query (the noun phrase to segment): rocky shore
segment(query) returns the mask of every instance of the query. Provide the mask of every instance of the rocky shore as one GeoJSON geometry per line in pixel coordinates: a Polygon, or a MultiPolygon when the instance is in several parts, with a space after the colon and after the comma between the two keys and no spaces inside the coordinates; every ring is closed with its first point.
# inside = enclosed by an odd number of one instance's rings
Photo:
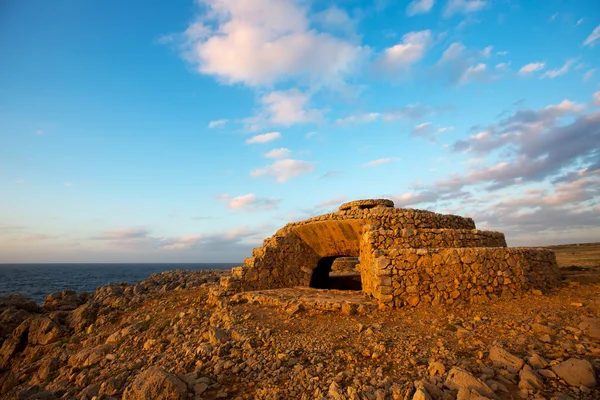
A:
{"type": "Polygon", "coordinates": [[[218,282],[224,271],[175,271],[152,275],[148,280],[135,284],[113,284],[99,288],[91,294],[66,291],[48,296],[43,307],[19,295],[0,297],[0,398],[5,399],[401,399],[425,400],[430,399],[599,399],[598,372],[600,368],[600,284],[567,281],[547,293],[532,292],[518,298],[497,300],[482,304],[457,303],[450,306],[406,308],[382,312],[359,292],[295,289],[230,296],[220,290],[218,282]]]}

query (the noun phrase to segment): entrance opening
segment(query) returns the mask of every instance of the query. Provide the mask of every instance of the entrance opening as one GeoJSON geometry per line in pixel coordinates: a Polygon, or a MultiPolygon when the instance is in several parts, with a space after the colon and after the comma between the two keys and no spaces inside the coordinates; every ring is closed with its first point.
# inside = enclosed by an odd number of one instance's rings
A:
{"type": "Polygon", "coordinates": [[[330,257],[322,257],[313,271],[310,283],[310,287],[314,288],[323,289],[352,290],[362,290],[361,279],[360,274],[355,267],[358,262],[358,257],[347,257],[334,256],[330,257]],[[335,260],[339,260],[335,264],[336,268],[332,268],[335,260]]]}

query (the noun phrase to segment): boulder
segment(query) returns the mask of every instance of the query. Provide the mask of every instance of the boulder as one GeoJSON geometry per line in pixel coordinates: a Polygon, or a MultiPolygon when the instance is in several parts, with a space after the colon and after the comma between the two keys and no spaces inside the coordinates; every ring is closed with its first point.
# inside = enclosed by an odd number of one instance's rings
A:
{"type": "Polygon", "coordinates": [[[180,379],[159,367],[153,366],[137,375],[131,385],[126,388],[123,394],[123,400],[143,400],[147,399],[162,400],[183,400],[187,399],[187,387],[180,379]]]}
{"type": "Polygon", "coordinates": [[[23,309],[18,309],[14,306],[10,306],[0,313],[0,336],[7,336],[11,334],[13,330],[29,317],[31,316],[30,312],[23,309]]]}
{"type": "Polygon", "coordinates": [[[551,368],[557,376],[565,381],[572,386],[578,387],[582,385],[589,387],[594,387],[597,383],[593,366],[586,360],[571,358],[561,363],[555,365],[551,368]]]}
{"type": "Polygon", "coordinates": [[[21,345],[19,341],[11,338],[4,341],[0,350],[0,369],[4,369],[7,368],[13,356],[22,350],[21,345]]]}
{"type": "Polygon", "coordinates": [[[600,318],[583,318],[581,322],[578,327],[583,331],[590,337],[596,339],[600,339],[600,318]]]}
{"type": "Polygon", "coordinates": [[[490,349],[489,358],[493,364],[499,366],[507,368],[509,372],[513,373],[517,373],[524,365],[524,361],[520,358],[515,356],[504,349],[498,346],[494,346],[490,349]]]}
{"type": "Polygon", "coordinates": [[[62,292],[50,294],[45,299],[44,308],[49,311],[70,311],[75,309],[85,302],[85,297],[78,296],[75,291],[71,290],[63,290],[62,292]]]}
{"type": "Polygon", "coordinates": [[[88,302],[80,306],[74,310],[70,312],[67,318],[66,323],[68,327],[76,332],[82,331],[95,322],[99,308],[97,304],[92,302],[88,302]]]}
{"type": "Polygon", "coordinates": [[[13,307],[18,310],[21,309],[30,312],[34,313],[38,313],[41,311],[40,308],[35,301],[19,294],[11,294],[13,295],[0,296],[0,311],[5,309],[9,307],[13,307]]]}
{"type": "Polygon", "coordinates": [[[31,317],[24,321],[17,327],[13,333],[13,338],[21,342],[24,342],[30,345],[46,345],[57,341],[64,336],[65,332],[63,328],[51,319],[47,317],[31,317]]]}
{"type": "Polygon", "coordinates": [[[485,397],[497,399],[492,389],[487,384],[466,371],[458,367],[453,367],[449,372],[444,384],[448,389],[457,390],[463,389],[468,393],[474,391],[485,397]]]}

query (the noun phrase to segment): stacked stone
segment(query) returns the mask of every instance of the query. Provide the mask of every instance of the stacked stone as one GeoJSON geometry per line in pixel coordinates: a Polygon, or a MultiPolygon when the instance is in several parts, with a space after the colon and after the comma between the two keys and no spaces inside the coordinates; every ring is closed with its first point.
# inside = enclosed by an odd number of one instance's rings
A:
{"type": "Polygon", "coordinates": [[[419,249],[379,249],[372,252],[373,261],[370,272],[367,276],[367,285],[363,285],[363,290],[367,289],[379,302],[381,308],[424,305],[450,304],[460,300],[476,303],[503,296],[512,296],[535,289],[545,290],[559,283],[560,277],[554,253],[544,249],[512,248],[480,248],[419,249]]]}
{"type": "Polygon", "coordinates": [[[464,247],[506,247],[506,242],[504,234],[500,232],[488,231],[482,231],[474,229],[384,229],[374,229],[367,232],[365,240],[379,248],[441,248],[464,247]]]}
{"type": "Polygon", "coordinates": [[[356,266],[359,264],[359,257],[340,257],[335,259],[333,263],[331,268],[332,272],[345,272],[343,271],[352,272],[356,272],[357,270],[356,266]]]}

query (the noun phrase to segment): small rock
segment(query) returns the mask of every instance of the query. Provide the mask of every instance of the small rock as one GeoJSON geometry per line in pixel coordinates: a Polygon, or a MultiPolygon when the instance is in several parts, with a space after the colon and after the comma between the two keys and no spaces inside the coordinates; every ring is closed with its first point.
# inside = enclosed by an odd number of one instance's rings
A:
{"type": "Polygon", "coordinates": [[[145,371],[137,375],[131,385],[126,388],[123,394],[123,400],[143,400],[147,399],[180,400],[187,400],[187,386],[178,378],[164,370],[154,366],[149,368],[145,371]]]}
{"type": "Polygon", "coordinates": [[[468,394],[472,391],[476,391],[478,394],[492,398],[497,398],[491,388],[485,383],[466,371],[458,367],[453,367],[449,372],[444,385],[448,388],[453,390],[466,389],[468,394]]]}
{"type": "Polygon", "coordinates": [[[507,368],[509,372],[513,373],[517,373],[523,366],[524,362],[521,358],[517,357],[500,347],[495,346],[490,349],[489,358],[493,363],[507,368]]]}
{"type": "Polygon", "coordinates": [[[538,376],[528,364],[525,364],[523,368],[520,372],[520,381],[518,387],[522,390],[539,390],[543,388],[543,383],[542,379],[538,376]]]}
{"type": "Polygon", "coordinates": [[[445,365],[438,361],[435,361],[429,364],[428,371],[430,375],[430,376],[441,375],[445,374],[446,370],[445,365]]]}
{"type": "Polygon", "coordinates": [[[538,354],[534,352],[527,360],[529,364],[530,365],[534,368],[539,369],[545,368],[548,364],[548,363],[543,357],[538,354]]]}

